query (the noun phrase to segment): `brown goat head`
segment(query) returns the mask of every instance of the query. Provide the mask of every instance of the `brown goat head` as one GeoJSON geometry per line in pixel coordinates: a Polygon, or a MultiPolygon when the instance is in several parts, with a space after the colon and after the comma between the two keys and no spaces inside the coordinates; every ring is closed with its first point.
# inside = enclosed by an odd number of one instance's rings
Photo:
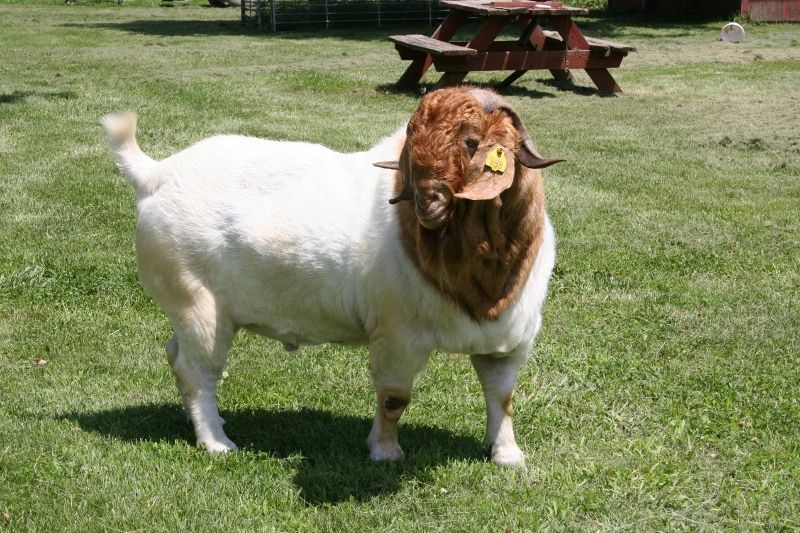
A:
{"type": "Polygon", "coordinates": [[[398,162],[376,163],[381,167],[399,169],[403,181],[398,195],[389,202],[393,204],[406,200],[414,200],[415,212],[421,225],[432,230],[442,227],[451,217],[459,200],[489,200],[495,198],[525,174],[518,166],[542,168],[563,160],[544,158],[538,153],[517,112],[495,92],[473,88],[450,88],[432,92],[424,97],[408,124],[407,137],[398,162]]]}

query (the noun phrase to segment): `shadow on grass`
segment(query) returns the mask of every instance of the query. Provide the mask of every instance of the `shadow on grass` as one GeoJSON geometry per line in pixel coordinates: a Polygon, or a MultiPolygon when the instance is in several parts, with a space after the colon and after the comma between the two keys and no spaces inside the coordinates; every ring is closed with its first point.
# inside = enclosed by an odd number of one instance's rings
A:
{"type": "MultiPolygon", "coordinates": [[[[464,86],[494,90],[504,95],[508,95],[535,98],[552,98],[557,96],[551,93],[514,85],[501,89],[496,86],[503,80],[499,78],[496,83],[474,83],[467,79],[463,81],[464,86]]],[[[399,88],[394,83],[382,84],[376,86],[377,92],[386,93],[399,94],[419,98],[434,90],[434,82],[422,83],[415,89],[399,88]]],[[[576,87],[577,94],[584,94],[583,89],[576,87]]],[[[596,94],[597,90],[589,90],[587,94],[596,94]]],[[[431,79],[436,79],[432,75],[431,79]]]]}
{"type": "Polygon", "coordinates": [[[17,91],[19,90],[9,93],[0,93],[0,104],[14,104],[22,102],[31,97],[39,97],[48,100],[65,100],[77,98],[77,93],[70,91],[44,91],[40,92],[32,91],[17,91]]]}
{"type": "Polygon", "coordinates": [[[247,35],[286,40],[302,40],[324,38],[357,41],[384,41],[389,47],[388,35],[399,33],[431,33],[434,29],[422,28],[418,25],[412,26],[402,26],[379,29],[375,27],[357,28],[316,29],[312,27],[273,33],[269,31],[242,24],[235,20],[216,20],[144,19],[120,22],[80,23],[65,23],[60,26],[77,29],[96,28],[148,35],[166,37],[213,36],[236,36],[247,35]]]}
{"type": "MultiPolygon", "coordinates": [[[[265,452],[278,458],[301,455],[294,481],[301,490],[304,500],[310,504],[334,504],[350,499],[362,500],[397,491],[403,478],[427,478],[430,468],[454,459],[483,460],[481,445],[478,440],[433,427],[400,424],[400,441],[407,455],[400,462],[375,464],[368,459],[365,442],[373,421],[363,417],[337,415],[313,409],[288,411],[259,410],[255,411],[223,412],[228,436],[246,453],[250,451],[265,452]]],[[[194,443],[193,429],[186,423],[181,406],[167,404],[153,404],[89,413],[73,413],[65,415],[64,419],[76,421],[83,429],[127,441],[172,441],[184,439],[194,443]]]]}
{"type": "Polygon", "coordinates": [[[220,20],[171,20],[157,19],[155,20],[138,20],[122,22],[87,23],[66,23],[61,26],[78,29],[96,28],[167,37],[208,36],[242,35],[242,34],[261,33],[242,26],[238,21],[220,20]]]}
{"type": "MultiPolygon", "coordinates": [[[[550,78],[535,78],[536,82],[556,89],[563,92],[571,92],[577,95],[584,96],[614,96],[600,92],[596,87],[590,86],[579,86],[570,81],[561,81],[550,78]]],[[[549,92],[539,91],[516,85],[512,85],[499,92],[505,95],[511,96],[530,97],[540,98],[544,97],[554,98],[558,95],[549,92]]],[[[534,76],[534,72],[538,73],[542,71],[533,71],[528,74],[534,76]]]]}
{"type": "MultiPolygon", "coordinates": [[[[97,28],[166,37],[248,35],[291,40],[305,40],[319,37],[357,41],[387,41],[388,36],[393,34],[414,33],[431,34],[436,26],[430,27],[426,24],[400,23],[379,28],[374,25],[361,25],[343,26],[327,29],[310,25],[272,33],[267,29],[244,25],[238,20],[225,19],[218,20],[143,19],[122,22],[80,23],[66,23],[61,26],[73,28],[97,28]]],[[[657,31],[657,36],[664,38],[676,38],[689,36],[707,30],[707,24],[720,22],[726,18],[714,15],[700,15],[616,14],[605,12],[593,12],[588,16],[575,19],[582,32],[589,36],[599,38],[652,38],[657,31]]],[[[460,29],[457,36],[470,37],[477,31],[481,18],[470,18],[460,29]]],[[[507,37],[518,38],[518,31],[510,24],[501,34],[507,37]]]]}
{"type": "MultiPolygon", "coordinates": [[[[597,87],[588,85],[576,85],[573,81],[565,80],[559,80],[552,78],[536,78],[535,81],[542,84],[553,88],[562,92],[571,92],[577,95],[584,96],[596,96],[606,98],[612,98],[618,95],[611,93],[601,93],[597,87]]],[[[516,87],[513,85],[503,93],[511,95],[526,96],[525,92],[520,93],[516,91],[516,87]]],[[[557,96],[549,93],[544,93],[552,97],[557,96]]]]}

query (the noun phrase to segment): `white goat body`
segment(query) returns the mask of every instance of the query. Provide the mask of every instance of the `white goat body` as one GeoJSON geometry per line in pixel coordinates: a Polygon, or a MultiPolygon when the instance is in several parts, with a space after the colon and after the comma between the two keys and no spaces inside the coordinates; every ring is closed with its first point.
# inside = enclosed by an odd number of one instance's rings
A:
{"type": "Polygon", "coordinates": [[[396,422],[409,399],[411,383],[434,349],[471,354],[486,395],[489,420],[486,440],[494,463],[517,465],[525,460],[515,443],[510,421],[510,398],[519,365],[525,360],[540,326],[540,315],[555,254],[554,232],[545,219],[544,238],[528,280],[516,301],[495,320],[476,321],[423,277],[400,242],[396,208],[387,202],[395,194],[395,172],[374,167],[373,162],[397,158],[405,139],[403,128],[366,152],[341,154],[319,145],[231,136],[212,137],[157,163],[142,153],[135,141],[136,116],[127,112],[103,118],[117,162],[137,192],[137,257],[140,282],[170,319],[176,333],[166,350],[199,444],[214,452],[236,449],[223,432],[216,405],[216,384],[237,329],[243,327],[283,342],[289,351],[302,344],[326,343],[369,344],[373,381],[378,393],[378,409],[368,442],[373,460],[396,459],[403,455],[396,436],[396,422]]]}

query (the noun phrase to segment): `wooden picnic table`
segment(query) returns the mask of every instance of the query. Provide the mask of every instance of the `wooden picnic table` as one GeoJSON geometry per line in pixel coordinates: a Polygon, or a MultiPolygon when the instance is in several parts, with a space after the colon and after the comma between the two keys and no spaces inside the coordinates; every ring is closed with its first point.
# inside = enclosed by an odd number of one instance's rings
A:
{"type": "Polygon", "coordinates": [[[608,70],[620,66],[623,58],[636,48],[627,45],[584,36],[572,17],[588,14],[586,9],[567,6],[560,2],[519,0],[503,1],[479,0],[439,0],[439,4],[450,9],[449,13],[430,38],[421,34],[390,36],[401,58],[412,62],[396,84],[401,89],[414,89],[432,64],[443,75],[434,88],[459,84],[470,71],[514,71],[500,83],[499,88],[505,88],[530,70],[547,69],[558,80],[573,80],[569,69],[584,69],[601,93],[620,93],[621,89],[608,70]],[[481,16],[483,21],[477,32],[468,42],[450,42],[469,16],[481,16]],[[515,41],[495,41],[507,24],[516,24],[520,30],[520,37],[515,41]]]}

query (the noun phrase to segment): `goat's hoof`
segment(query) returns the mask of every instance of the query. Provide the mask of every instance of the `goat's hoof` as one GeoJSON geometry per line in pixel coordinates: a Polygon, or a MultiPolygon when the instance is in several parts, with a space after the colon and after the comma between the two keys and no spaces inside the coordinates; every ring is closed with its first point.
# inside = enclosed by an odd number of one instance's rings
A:
{"type": "Polygon", "coordinates": [[[377,443],[368,443],[370,451],[370,459],[375,462],[392,461],[396,461],[402,459],[404,456],[404,452],[397,442],[385,444],[377,443]]]}
{"type": "Polygon", "coordinates": [[[525,463],[525,457],[522,451],[515,445],[507,445],[505,446],[494,446],[490,449],[488,454],[490,457],[492,463],[503,467],[518,468],[524,467],[525,463]]]}
{"type": "Polygon", "coordinates": [[[200,448],[204,449],[210,453],[217,454],[222,454],[239,451],[236,445],[230,439],[225,438],[218,440],[209,439],[204,441],[198,441],[197,446],[200,448]]]}

